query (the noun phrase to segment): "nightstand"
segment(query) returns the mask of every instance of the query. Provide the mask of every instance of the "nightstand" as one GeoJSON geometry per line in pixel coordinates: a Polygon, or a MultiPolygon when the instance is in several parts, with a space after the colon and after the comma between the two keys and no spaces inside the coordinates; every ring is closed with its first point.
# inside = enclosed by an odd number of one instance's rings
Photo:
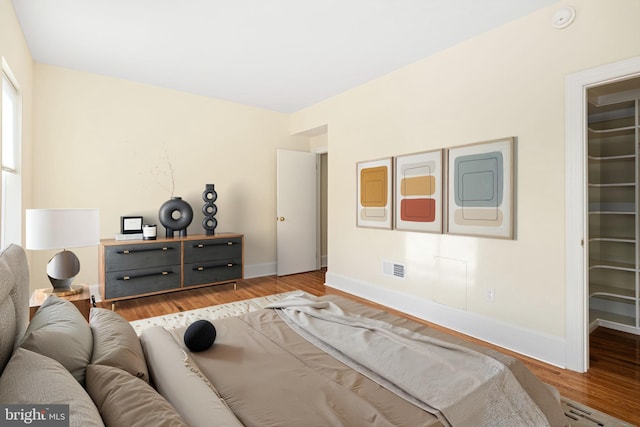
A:
{"type": "MultiPolygon", "coordinates": [[[[87,320],[88,320],[91,307],[91,295],[89,285],[81,285],[83,288],[81,292],[72,295],[64,296],[59,296],[59,297],[70,301],[76,306],[87,320]]],[[[44,288],[42,289],[38,289],[33,292],[30,298],[30,320],[38,309],[52,292],[47,292],[52,288],[44,288]]]]}

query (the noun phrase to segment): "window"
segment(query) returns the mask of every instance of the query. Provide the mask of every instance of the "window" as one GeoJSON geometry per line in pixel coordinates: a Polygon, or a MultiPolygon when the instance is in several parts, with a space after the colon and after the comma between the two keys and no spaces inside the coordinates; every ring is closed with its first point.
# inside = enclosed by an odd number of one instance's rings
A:
{"type": "Polygon", "coordinates": [[[22,206],[21,167],[21,102],[19,90],[6,63],[3,58],[2,69],[2,109],[0,110],[2,122],[1,145],[2,174],[1,179],[1,188],[0,247],[4,248],[12,243],[21,244],[22,240],[22,222],[21,218],[22,206]]]}

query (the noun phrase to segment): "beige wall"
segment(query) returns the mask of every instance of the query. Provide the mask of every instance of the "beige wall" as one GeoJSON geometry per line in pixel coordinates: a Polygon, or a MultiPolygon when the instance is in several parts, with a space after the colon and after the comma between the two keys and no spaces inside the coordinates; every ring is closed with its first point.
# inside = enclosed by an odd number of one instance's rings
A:
{"type": "MultiPolygon", "coordinates": [[[[199,198],[205,183],[215,183],[219,196],[218,231],[234,231],[246,233],[246,264],[264,272],[275,262],[275,148],[305,149],[326,137],[331,159],[328,169],[328,231],[329,278],[351,281],[408,296],[412,301],[432,301],[489,319],[553,337],[565,337],[564,194],[565,77],[570,73],[640,55],[637,33],[638,0],[578,0],[570,3],[578,10],[575,23],[564,31],[550,28],[551,15],[564,1],[290,116],[217,100],[45,65],[33,66],[8,0],[0,0],[0,54],[7,56],[25,91],[25,137],[27,154],[33,138],[33,172],[26,177],[27,204],[37,207],[100,207],[102,237],[108,238],[118,231],[120,215],[144,215],[148,222],[157,222],[157,208],[170,197],[169,162],[174,169],[175,193],[191,203],[197,215],[189,233],[199,233],[199,198]],[[355,228],[355,162],[498,138],[517,136],[517,238],[513,241],[355,228]],[[382,275],[383,259],[407,264],[407,280],[398,280],[382,275]],[[487,289],[495,289],[495,302],[485,300],[487,289]],[[31,117],[31,72],[33,76],[33,121],[31,117]]],[[[97,248],[77,250],[83,265],[79,281],[97,282],[97,248]]],[[[33,252],[33,287],[42,287],[48,253],[33,252]]]]}
{"type": "Polygon", "coordinates": [[[349,283],[369,294],[368,288],[396,291],[416,301],[433,301],[476,315],[475,319],[490,319],[553,337],[565,337],[565,215],[565,76],[578,71],[640,55],[637,30],[640,2],[633,0],[582,0],[570,2],[578,11],[573,25],[561,31],[549,26],[552,13],[567,2],[557,4],[292,115],[291,129],[297,132],[323,125],[328,125],[329,167],[329,285],[334,280],[349,283]],[[517,237],[514,241],[359,228],[355,226],[356,162],[420,151],[484,141],[509,136],[517,136],[517,237]],[[382,274],[382,260],[406,263],[407,280],[399,280],[382,274]],[[495,302],[486,301],[485,296],[488,289],[495,289],[495,302]]]}
{"type": "Polygon", "coordinates": [[[23,143],[22,158],[23,200],[23,207],[28,207],[31,199],[31,167],[32,133],[33,65],[32,58],[10,0],[0,0],[0,55],[9,67],[18,84],[22,102],[22,139],[23,143]]]}
{"type": "MultiPolygon", "coordinates": [[[[202,233],[202,194],[205,184],[213,183],[218,194],[217,232],[229,231],[245,233],[245,275],[275,268],[275,148],[308,149],[308,138],[290,136],[288,115],[218,100],[52,66],[37,64],[35,68],[34,147],[34,207],[96,207],[100,209],[102,238],[112,238],[119,232],[121,215],[144,215],[145,222],[159,224],[159,233],[165,233],[157,218],[159,206],[171,197],[172,170],[176,196],[181,196],[190,203],[194,211],[194,219],[188,230],[190,234],[202,233]]],[[[98,283],[97,248],[76,249],[82,265],[79,282],[98,283]]],[[[32,270],[37,277],[42,277],[50,253],[39,252],[34,255],[32,270]]]]}

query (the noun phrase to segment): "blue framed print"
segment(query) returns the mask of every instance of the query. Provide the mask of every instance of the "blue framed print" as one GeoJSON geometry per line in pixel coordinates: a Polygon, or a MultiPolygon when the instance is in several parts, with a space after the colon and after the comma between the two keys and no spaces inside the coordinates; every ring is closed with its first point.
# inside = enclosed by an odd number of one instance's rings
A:
{"type": "Polygon", "coordinates": [[[447,201],[447,233],[509,239],[514,239],[514,159],[515,137],[501,139],[450,148],[447,151],[448,178],[447,201]]]}

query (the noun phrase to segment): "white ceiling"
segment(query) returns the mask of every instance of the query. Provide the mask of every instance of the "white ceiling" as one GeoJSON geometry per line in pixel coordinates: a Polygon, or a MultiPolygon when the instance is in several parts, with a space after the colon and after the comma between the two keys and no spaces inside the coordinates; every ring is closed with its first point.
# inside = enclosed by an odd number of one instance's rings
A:
{"type": "Polygon", "coordinates": [[[12,0],[13,4],[35,61],[144,83],[227,100],[283,112],[293,112],[318,102],[551,4],[557,0],[181,0],[12,0]]]}

